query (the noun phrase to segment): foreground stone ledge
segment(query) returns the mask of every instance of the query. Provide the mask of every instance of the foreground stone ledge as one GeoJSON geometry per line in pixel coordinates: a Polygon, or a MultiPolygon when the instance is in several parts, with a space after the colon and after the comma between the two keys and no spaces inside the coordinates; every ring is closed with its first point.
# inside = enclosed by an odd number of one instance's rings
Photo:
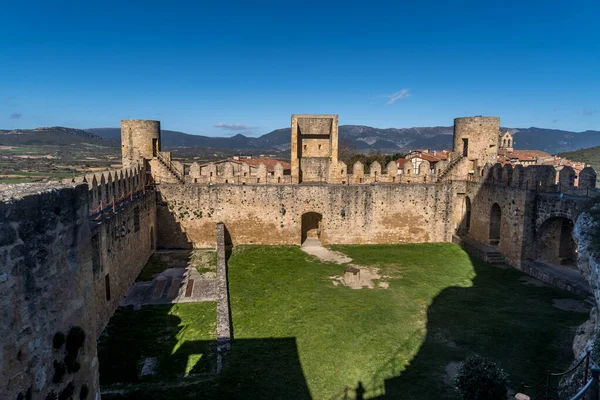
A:
{"type": "Polygon", "coordinates": [[[70,188],[74,188],[78,185],[74,183],[46,182],[44,183],[31,183],[9,184],[0,184],[0,201],[4,202],[13,200],[17,200],[27,196],[37,195],[58,190],[70,188]]]}

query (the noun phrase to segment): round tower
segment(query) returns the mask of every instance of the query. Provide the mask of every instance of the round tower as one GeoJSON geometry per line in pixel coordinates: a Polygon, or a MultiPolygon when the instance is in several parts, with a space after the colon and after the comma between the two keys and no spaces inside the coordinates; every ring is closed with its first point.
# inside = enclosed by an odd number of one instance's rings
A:
{"type": "Polygon", "coordinates": [[[154,158],[161,149],[160,138],[160,121],[148,120],[121,120],[122,163],[124,168],[134,167],[146,160],[154,158]]]}
{"type": "Polygon", "coordinates": [[[478,165],[482,166],[488,163],[496,164],[497,160],[498,148],[498,138],[500,131],[500,117],[474,116],[476,117],[467,117],[455,118],[454,123],[454,136],[453,151],[461,154],[468,160],[475,161],[478,165]]]}

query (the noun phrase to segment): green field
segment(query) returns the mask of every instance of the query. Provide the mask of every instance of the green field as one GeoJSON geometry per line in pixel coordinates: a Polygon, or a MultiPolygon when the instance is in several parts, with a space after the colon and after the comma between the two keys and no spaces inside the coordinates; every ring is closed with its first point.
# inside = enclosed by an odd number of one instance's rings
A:
{"type": "MultiPolygon", "coordinates": [[[[596,171],[600,171],[600,146],[595,146],[597,147],[586,148],[570,152],[561,153],[559,156],[572,160],[576,161],[583,162],[592,166],[596,171]]],[[[600,175],[597,179],[597,183],[600,183],[600,175]]]]}
{"type": "MultiPolygon", "coordinates": [[[[359,383],[366,390],[365,398],[384,397],[408,399],[455,399],[452,387],[444,382],[446,367],[475,353],[493,358],[511,375],[512,386],[537,380],[547,371],[564,369],[572,359],[570,351],[574,327],[587,319],[587,314],[562,311],[552,306],[552,299],[574,297],[559,290],[527,284],[521,280],[526,276],[514,269],[501,269],[472,259],[457,246],[450,244],[335,246],[333,248],[352,257],[355,264],[378,267],[389,287],[357,290],[332,284],[331,276],[342,274],[345,266],[320,262],[308,256],[297,247],[237,246],[229,262],[229,286],[234,338],[231,350],[225,357],[222,372],[211,379],[206,378],[207,367],[200,368],[197,382],[188,376],[185,389],[166,384],[135,390],[125,396],[112,395],[105,398],[156,399],[201,398],[301,398],[332,399],[353,398],[359,383]]],[[[111,337],[144,338],[142,347],[152,346],[157,335],[143,333],[161,330],[163,324],[174,325],[168,310],[145,307],[140,311],[126,311],[130,317],[111,320],[111,337]]],[[[212,360],[205,329],[214,319],[203,310],[204,317],[196,320],[198,331],[191,331],[185,338],[161,339],[172,352],[185,341],[203,347],[203,360],[212,360]]],[[[166,362],[160,367],[167,382],[197,369],[180,360],[176,363],[166,362]]],[[[100,364],[109,369],[113,353],[125,354],[123,349],[106,341],[100,344],[100,364]]],[[[196,317],[191,307],[181,319],[183,330],[196,317]]],[[[140,369],[140,359],[128,363],[140,369]]]]}
{"type": "Polygon", "coordinates": [[[28,183],[38,181],[47,180],[51,180],[58,181],[65,178],[70,178],[77,174],[66,172],[35,172],[15,171],[9,173],[5,175],[0,174],[0,183],[4,183],[8,184],[15,183],[28,183]]]}

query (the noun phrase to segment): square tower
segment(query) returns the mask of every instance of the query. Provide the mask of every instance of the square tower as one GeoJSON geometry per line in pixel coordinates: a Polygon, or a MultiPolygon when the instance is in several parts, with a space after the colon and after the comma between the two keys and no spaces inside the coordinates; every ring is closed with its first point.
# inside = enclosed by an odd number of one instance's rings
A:
{"type": "Polygon", "coordinates": [[[337,167],[338,159],[338,116],[330,114],[293,114],[291,120],[291,175],[293,183],[310,182],[320,182],[325,183],[330,181],[330,170],[337,167]]]}

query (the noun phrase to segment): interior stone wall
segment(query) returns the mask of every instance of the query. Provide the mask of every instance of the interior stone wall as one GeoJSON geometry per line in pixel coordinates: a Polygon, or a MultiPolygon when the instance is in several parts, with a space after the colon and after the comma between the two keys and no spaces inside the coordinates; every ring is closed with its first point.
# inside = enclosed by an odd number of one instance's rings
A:
{"type": "Polygon", "coordinates": [[[88,194],[87,185],[72,187],[63,185],[50,189],[44,187],[14,199],[5,199],[0,205],[0,399],[17,399],[20,394],[23,398],[44,399],[51,393],[60,394],[71,386],[77,399],[84,384],[89,390],[88,398],[93,399],[98,391],[98,366],[95,335],[97,321],[94,304],[92,264],[88,215],[88,194]],[[78,371],[64,374],[60,379],[54,379],[57,365],[63,365],[66,356],[65,343],[54,348],[53,337],[59,332],[67,336],[72,327],[80,327],[86,335],[83,345],[78,351],[76,359],[80,366],[78,371]]]}
{"type": "Polygon", "coordinates": [[[156,200],[154,192],[150,191],[133,201],[120,204],[113,213],[111,208],[101,220],[92,223],[90,216],[90,206],[93,196],[87,185],[64,184],[0,185],[0,399],[44,399],[56,396],[79,398],[81,391],[88,391],[87,399],[98,398],[98,365],[96,339],[155,248],[150,231],[156,232],[156,200]],[[82,346],[73,353],[68,351],[69,332],[83,331],[85,338],[82,346]],[[110,272],[111,300],[106,300],[105,275],[110,272]],[[55,345],[56,334],[65,335],[66,343],[55,345]],[[64,375],[56,372],[66,368],[64,375]]]}
{"type": "Polygon", "coordinates": [[[98,336],[104,329],[120,302],[125,296],[156,247],[156,202],[154,192],[147,192],[145,197],[140,199],[130,206],[121,209],[118,213],[111,215],[95,226],[92,230],[92,249],[94,253],[93,274],[96,311],[98,317],[96,333],[98,336]],[[107,300],[105,280],[106,275],[109,275],[110,291],[110,300],[107,300]],[[139,224],[135,224],[135,214],[139,215],[139,224]]]}
{"type": "Polygon", "coordinates": [[[158,246],[168,248],[215,246],[215,223],[223,222],[227,228],[234,244],[301,244],[301,216],[307,212],[315,212],[322,215],[321,241],[326,244],[337,243],[406,243],[447,241],[451,240],[452,224],[452,189],[450,184],[432,184],[352,186],[332,185],[292,185],[272,186],[250,185],[218,185],[213,187],[196,185],[161,185],[159,194],[158,217],[158,246]]]}
{"type": "MultiPolygon", "coordinates": [[[[519,267],[523,257],[527,257],[527,247],[532,246],[534,242],[533,233],[533,217],[535,213],[535,191],[511,187],[503,185],[485,184],[474,182],[463,182],[464,188],[464,198],[468,196],[471,202],[471,215],[469,236],[480,242],[490,244],[490,224],[491,210],[494,203],[499,204],[502,214],[500,228],[500,241],[497,247],[510,264],[519,267]]],[[[454,221],[460,225],[462,221],[454,221]]],[[[462,204],[456,206],[463,208],[462,204]]]]}

